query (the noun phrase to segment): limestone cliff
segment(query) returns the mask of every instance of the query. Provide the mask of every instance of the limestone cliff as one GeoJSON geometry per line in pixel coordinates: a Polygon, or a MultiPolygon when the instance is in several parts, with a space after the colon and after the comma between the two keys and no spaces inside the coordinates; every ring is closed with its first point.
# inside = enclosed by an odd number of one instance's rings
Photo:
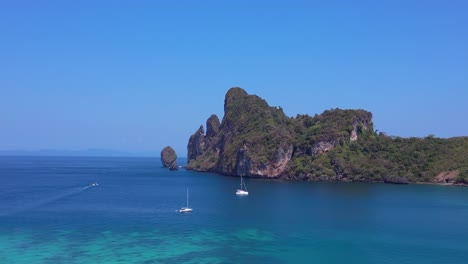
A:
{"type": "Polygon", "coordinates": [[[279,108],[271,107],[262,99],[254,95],[248,95],[242,88],[232,88],[227,92],[224,107],[225,114],[221,123],[217,117],[213,115],[207,121],[207,133],[203,136],[203,126],[189,139],[188,150],[189,161],[188,168],[196,170],[218,172],[229,175],[237,175],[271,177],[277,177],[283,173],[289,160],[292,156],[293,147],[290,141],[290,133],[286,125],[289,120],[279,108]]]}
{"type": "Polygon", "coordinates": [[[364,181],[397,183],[437,181],[436,176],[443,172],[456,170],[461,171],[451,182],[468,181],[468,138],[439,139],[434,137],[405,139],[397,137],[388,137],[383,133],[377,134],[374,130],[371,112],[363,110],[352,110],[332,109],[315,116],[299,115],[290,118],[286,116],[281,108],[269,106],[266,101],[255,95],[250,95],[241,88],[235,87],[227,91],[224,103],[224,115],[221,123],[216,115],[212,115],[206,122],[206,134],[202,125],[190,138],[187,146],[188,154],[188,169],[216,172],[228,175],[309,180],[344,181],[364,181]]]}
{"type": "Polygon", "coordinates": [[[166,146],[161,152],[161,160],[163,167],[167,167],[171,170],[177,170],[178,168],[177,163],[176,161],[177,157],[176,153],[172,147],[168,146],[166,146]]]}
{"type": "Polygon", "coordinates": [[[220,123],[218,118],[216,115],[212,115],[208,119],[206,123],[207,131],[205,136],[203,125],[190,137],[187,149],[188,151],[187,158],[188,156],[188,168],[197,170],[202,171],[216,171],[216,167],[220,152],[219,145],[220,138],[219,137],[220,123]]]}
{"type": "Polygon", "coordinates": [[[329,126],[335,125],[351,127],[346,135],[351,141],[355,141],[362,130],[372,129],[372,115],[366,111],[338,110],[326,111],[323,115],[312,118],[308,116],[300,116],[296,118],[289,118],[285,115],[280,107],[270,107],[266,101],[255,95],[250,95],[241,88],[231,88],[227,93],[225,98],[224,109],[225,114],[220,124],[218,118],[214,115],[209,118],[206,125],[207,129],[206,136],[202,125],[190,138],[188,145],[188,169],[219,172],[224,174],[274,178],[288,175],[288,163],[293,157],[303,154],[317,156],[333,149],[338,140],[345,138],[329,126]],[[301,127],[305,127],[314,124],[317,138],[311,139],[310,135],[302,141],[301,127]],[[341,114],[336,117],[327,117],[337,112],[341,114]],[[326,131],[321,131],[321,124],[326,131]],[[341,124],[341,118],[346,120],[341,124]],[[326,122],[322,118],[327,118],[326,122]]]}

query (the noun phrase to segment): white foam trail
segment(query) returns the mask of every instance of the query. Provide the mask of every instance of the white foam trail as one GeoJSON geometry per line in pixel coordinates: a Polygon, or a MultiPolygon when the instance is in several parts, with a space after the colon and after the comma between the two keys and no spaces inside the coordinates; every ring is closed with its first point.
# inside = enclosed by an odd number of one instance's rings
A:
{"type": "Polygon", "coordinates": [[[14,209],[8,212],[0,212],[0,216],[7,216],[16,214],[34,209],[38,208],[53,202],[60,200],[69,196],[75,195],[84,191],[87,189],[93,187],[90,185],[88,186],[75,188],[64,191],[54,196],[48,197],[32,203],[26,205],[20,208],[14,209]]]}

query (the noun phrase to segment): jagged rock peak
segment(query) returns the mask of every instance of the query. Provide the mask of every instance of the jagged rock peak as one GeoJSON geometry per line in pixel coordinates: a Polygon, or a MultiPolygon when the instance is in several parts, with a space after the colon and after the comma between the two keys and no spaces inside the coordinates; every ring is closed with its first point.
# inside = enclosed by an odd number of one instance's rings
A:
{"type": "Polygon", "coordinates": [[[233,100],[242,98],[248,96],[248,93],[243,89],[239,87],[231,87],[227,92],[225,98],[225,102],[229,100],[233,100]]]}
{"type": "Polygon", "coordinates": [[[163,167],[167,167],[171,170],[176,170],[178,169],[177,162],[176,163],[177,156],[175,151],[172,147],[168,146],[166,146],[161,152],[161,160],[163,167]]]}
{"type": "Polygon", "coordinates": [[[204,135],[205,133],[204,134],[204,129],[203,125],[200,125],[199,129],[195,132],[195,134],[200,135],[204,135]]]}
{"type": "Polygon", "coordinates": [[[265,107],[269,107],[266,101],[258,96],[249,94],[243,89],[239,87],[232,87],[234,88],[230,88],[226,94],[224,104],[224,108],[225,114],[234,108],[238,108],[241,107],[240,110],[248,110],[244,108],[241,108],[247,104],[260,104],[265,107]]]}
{"type": "Polygon", "coordinates": [[[220,127],[220,122],[218,117],[214,114],[207,119],[206,124],[207,131],[206,132],[206,136],[209,137],[213,137],[218,134],[220,127]]]}
{"type": "Polygon", "coordinates": [[[263,107],[269,107],[266,101],[256,95],[249,95],[244,89],[237,87],[233,87],[235,88],[230,88],[226,94],[224,104],[225,118],[228,113],[241,111],[245,112],[250,110],[250,106],[255,105],[263,107]]]}
{"type": "Polygon", "coordinates": [[[187,161],[189,164],[191,160],[194,160],[205,151],[205,139],[204,128],[202,124],[197,131],[192,135],[190,137],[187,147],[187,161]]]}

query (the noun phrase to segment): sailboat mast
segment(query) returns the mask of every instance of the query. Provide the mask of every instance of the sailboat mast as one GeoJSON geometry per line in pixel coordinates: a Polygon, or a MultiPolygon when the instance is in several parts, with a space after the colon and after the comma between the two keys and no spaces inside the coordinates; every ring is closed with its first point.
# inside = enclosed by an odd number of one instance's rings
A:
{"type": "Polygon", "coordinates": [[[242,178],[241,183],[241,189],[247,191],[247,189],[245,184],[242,178]]]}

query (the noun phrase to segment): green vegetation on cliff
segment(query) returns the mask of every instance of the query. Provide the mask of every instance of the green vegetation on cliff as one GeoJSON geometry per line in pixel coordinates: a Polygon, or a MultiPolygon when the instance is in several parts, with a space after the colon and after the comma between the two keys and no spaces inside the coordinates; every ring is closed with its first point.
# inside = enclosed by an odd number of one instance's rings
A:
{"type": "Polygon", "coordinates": [[[248,145],[249,162],[257,163],[260,167],[265,166],[268,161],[274,159],[278,148],[282,142],[289,141],[291,137],[288,128],[290,120],[283,112],[281,108],[269,107],[266,101],[257,96],[248,95],[245,91],[239,88],[233,88],[226,94],[225,107],[225,115],[220,129],[228,135],[230,140],[222,142],[223,151],[222,160],[225,164],[234,165],[238,158],[239,150],[248,145]]]}
{"type": "Polygon", "coordinates": [[[458,138],[444,139],[428,137],[424,138],[398,138],[388,137],[383,134],[377,135],[370,133],[362,133],[358,141],[354,142],[346,142],[338,144],[330,151],[317,157],[306,155],[297,155],[290,164],[289,177],[294,178],[304,178],[314,180],[382,181],[395,182],[403,180],[411,182],[460,182],[468,183],[468,138],[464,137],[458,138]],[[439,173],[457,171],[456,178],[441,180],[434,179],[439,173]]]}
{"type": "Polygon", "coordinates": [[[240,175],[308,180],[388,182],[396,183],[419,182],[429,182],[468,183],[468,137],[442,139],[433,137],[419,138],[410,138],[390,137],[382,133],[377,134],[374,130],[371,113],[364,110],[350,110],[332,109],[315,116],[299,115],[294,118],[287,117],[279,107],[270,107],[266,101],[255,95],[248,95],[242,88],[231,88],[226,94],[223,120],[221,124],[216,116],[212,116],[207,122],[207,132],[205,136],[201,127],[191,138],[188,146],[189,168],[197,170],[213,171],[231,175],[240,175]]]}

